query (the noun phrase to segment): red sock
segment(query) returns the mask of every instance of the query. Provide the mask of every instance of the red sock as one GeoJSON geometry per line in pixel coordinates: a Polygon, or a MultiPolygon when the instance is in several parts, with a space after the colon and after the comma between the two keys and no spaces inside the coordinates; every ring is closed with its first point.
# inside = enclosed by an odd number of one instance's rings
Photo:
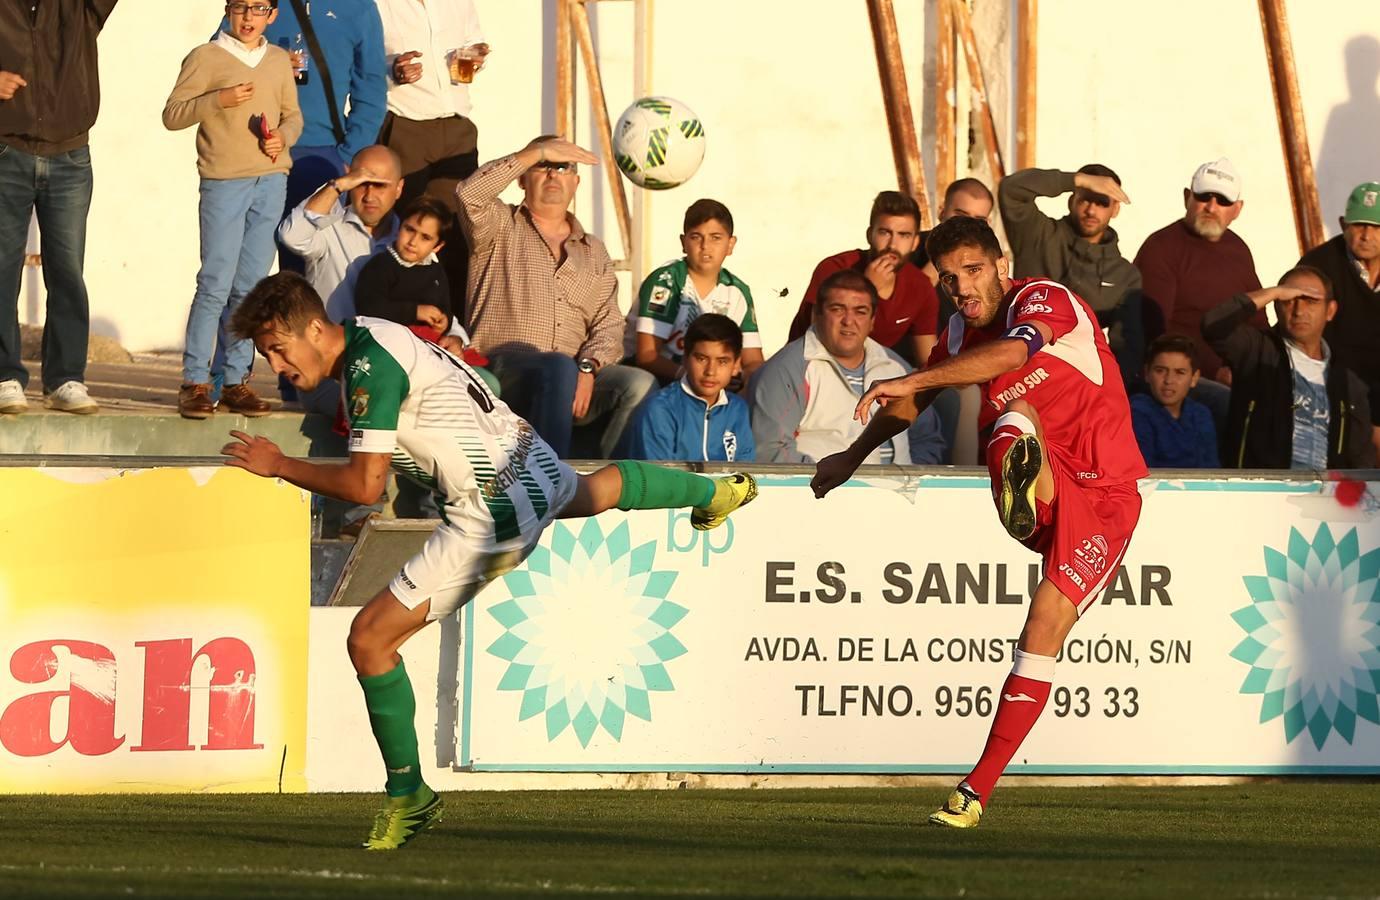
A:
{"type": "Polygon", "coordinates": [[[994,488],[1000,484],[1003,456],[1013,440],[1024,433],[1036,433],[1033,424],[1025,415],[1015,412],[1009,412],[1002,415],[994,422],[992,435],[986,449],[986,461],[994,488]]]}
{"type": "Polygon", "coordinates": [[[1040,716],[1049,697],[1056,658],[1027,653],[1017,650],[1015,663],[1003,686],[988,739],[978,763],[964,781],[986,804],[997,781],[1040,716]]]}

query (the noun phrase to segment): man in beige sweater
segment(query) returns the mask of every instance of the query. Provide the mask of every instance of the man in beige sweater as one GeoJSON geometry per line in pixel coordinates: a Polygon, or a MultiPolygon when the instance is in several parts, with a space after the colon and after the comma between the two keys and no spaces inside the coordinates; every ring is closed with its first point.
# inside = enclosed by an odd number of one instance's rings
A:
{"type": "Polygon", "coordinates": [[[204,419],[212,415],[218,404],[246,417],[268,414],[270,407],[247,384],[254,351],[251,341],[233,338],[224,325],[245,295],[269,272],[274,255],[274,232],[284,206],[287,173],[291,165],[288,150],[302,133],[302,122],[289,54],[264,40],[263,31],[277,16],[278,0],[235,0],[226,5],[228,28],[187,55],[162,117],[170,131],[197,125],[201,262],[186,332],[179,411],[185,418],[204,419]]]}

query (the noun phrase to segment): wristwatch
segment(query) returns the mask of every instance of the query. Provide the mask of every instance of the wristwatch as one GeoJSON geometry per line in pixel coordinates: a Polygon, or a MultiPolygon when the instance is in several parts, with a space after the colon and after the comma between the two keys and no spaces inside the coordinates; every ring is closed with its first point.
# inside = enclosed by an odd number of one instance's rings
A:
{"type": "Polygon", "coordinates": [[[582,358],[578,360],[578,371],[587,374],[594,374],[597,369],[597,364],[595,360],[591,358],[582,358]]]}

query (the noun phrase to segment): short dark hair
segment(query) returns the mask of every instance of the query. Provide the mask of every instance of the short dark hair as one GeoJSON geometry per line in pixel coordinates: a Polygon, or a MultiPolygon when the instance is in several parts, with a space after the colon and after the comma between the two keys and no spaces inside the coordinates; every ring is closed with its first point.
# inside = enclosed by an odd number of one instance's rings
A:
{"type": "Polygon", "coordinates": [[[716,200],[705,198],[694,202],[686,210],[683,223],[683,233],[688,233],[693,229],[711,220],[717,220],[724,225],[729,235],[733,235],[734,225],[732,214],[724,204],[716,200]]]}
{"type": "Polygon", "coordinates": [[[703,342],[721,342],[728,346],[736,357],[741,355],[743,343],[743,333],[738,324],[728,317],[717,313],[705,313],[695,318],[688,327],[683,340],[684,353],[687,357],[696,345],[703,342]]]}
{"type": "Polygon", "coordinates": [[[995,199],[987,185],[977,178],[971,177],[966,177],[951,182],[946,189],[944,195],[944,205],[948,204],[957,193],[964,193],[985,198],[990,205],[995,206],[995,199]]]}
{"type": "Polygon", "coordinates": [[[874,313],[879,301],[879,296],[873,283],[855,269],[843,269],[828,276],[821,284],[818,290],[814,306],[814,315],[819,315],[828,294],[834,291],[846,291],[866,294],[870,299],[874,313]]]}
{"type": "Polygon", "coordinates": [[[1181,353],[1189,359],[1192,371],[1199,371],[1196,343],[1189,337],[1184,335],[1169,333],[1165,333],[1153,340],[1147,348],[1145,358],[1147,367],[1160,353],[1181,353]]]}
{"type": "Polygon", "coordinates": [[[231,332],[237,338],[250,339],[279,322],[291,333],[301,335],[312,320],[329,321],[323,301],[309,282],[296,272],[282,271],[262,279],[248,294],[232,314],[230,325],[231,332]]]}
{"type": "Polygon", "coordinates": [[[879,218],[886,216],[907,216],[913,219],[918,230],[920,222],[920,212],[918,204],[914,198],[902,192],[889,190],[880,192],[874,199],[870,212],[869,227],[874,226],[879,218]]]}
{"type": "Polygon", "coordinates": [[[449,207],[437,198],[427,194],[423,194],[410,201],[403,210],[398,221],[402,222],[414,216],[433,217],[439,222],[438,233],[443,234],[453,226],[455,218],[449,207]]]}
{"type": "Polygon", "coordinates": [[[935,261],[961,247],[972,247],[982,250],[993,260],[1003,256],[1002,248],[991,226],[984,220],[966,216],[955,216],[936,226],[929,234],[925,243],[925,250],[930,260],[935,261]]]}
{"type": "Polygon", "coordinates": [[[1111,168],[1101,164],[1094,163],[1090,163],[1077,170],[1079,174],[1086,174],[1110,177],[1118,185],[1122,184],[1120,177],[1111,168]]]}
{"type": "Polygon", "coordinates": [[[1335,299],[1333,292],[1333,282],[1328,275],[1316,267],[1304,264],[1299,264],[1285,272],[1279,279],[1278,284],[1283,284],[1289,277],[1300,275],[1311,276],[1319,280],[1324,289],[1325,299],[1330,300],[1335,299]]]}

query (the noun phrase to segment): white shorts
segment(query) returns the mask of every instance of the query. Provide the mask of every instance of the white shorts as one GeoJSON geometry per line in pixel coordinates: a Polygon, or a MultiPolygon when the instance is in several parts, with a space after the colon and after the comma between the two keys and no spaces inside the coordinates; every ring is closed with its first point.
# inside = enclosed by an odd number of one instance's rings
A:
{"type": "Polygon", "coordinates": [[[434,530],[419,553],[407,562],[389,584],[389,591],[409,610],[431,600],[427,621],[435,621],[446,617],[469,601],[488,584],[520,565],[536,547],[545,529],[573,498],[578,484],[578,473],[560,462],[561,474],[557,495],[553,497],[546,514],[537,524],[516,537],[506,541],[496,542],[490,538],[476,538],[454,524],[442,522],[434,530]]]}

